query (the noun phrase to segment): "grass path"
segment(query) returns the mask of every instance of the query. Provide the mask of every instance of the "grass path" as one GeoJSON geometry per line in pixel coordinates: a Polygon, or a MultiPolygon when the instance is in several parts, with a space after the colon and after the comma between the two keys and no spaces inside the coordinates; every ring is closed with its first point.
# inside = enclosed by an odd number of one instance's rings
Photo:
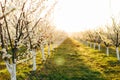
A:
{"type": "MultiPolygon", "coordinates": [[[[73,39],[68,38],[58,47],[53,51],[51,52],[52,54],[51,56],[47,58],[46,62],[42,62],[41,59],[41,54],[38,54],[36,58],[37,66],[37,70],[35,71],[31,71],[32,69],[32,60],[31,60],[26,63],[21,64],[17,65],[17,79],[20,80],[120,80],[120,63],[117,59],[117,58],[113,56],[107,57],[105,53],[105,51],[100,51],[92,49],[88,47],[73,39]]],[[[0,80],[10,80],[9,76],[8,71],[5,71],[0,73],[0,80]]],[[[4,66],[0,66],[0,67],[4,68],[6,66],[2,65],[4,66]]],[[[114,54],[113,52],[110,53],[114,54]]]]}
{"type": "MultiPolygon", "coordinates": [[[[55,51],[55,53],[54,58],[48,60],[48,61],[45,65],[45,69],[44,67],[42,74],[41,72],[41,76],[43,76],[43,78],[47,78],[48,76],[48,80],[81,80],[79,79],[84,80],[100,80],[98,79],[102,80],[103,79],[101,74],[97,71],[90,69],[88,65],[85,64],[87,63],[85,63],[83,58],[82,57],[81,51],[83,53],[85,52],[82,49],[80,44],[70,39],[68,39],[64,41],[64,43],[59,46],[55,51]]],[[[87,56],[86,57],[87,59],[87,56]]]]}
{"type": "Polygon", "coordinates": [[[120,80],[120,62],[118,62],[116,58],[112,57],[108,57],[103,53],[96,50],[91,49],[83,45],[76,41],[69,38],[65,40],[59,47],[55,49],[54,54],[51,58],[47,59],[46,64],[45,62],[44,67],[42,67],[41,71],[34,73],[30,76],[32,80],[34,76],[34,80],[120,80]],[[36,74],[37,73],[36,77],[34,74],[36,74]]]}

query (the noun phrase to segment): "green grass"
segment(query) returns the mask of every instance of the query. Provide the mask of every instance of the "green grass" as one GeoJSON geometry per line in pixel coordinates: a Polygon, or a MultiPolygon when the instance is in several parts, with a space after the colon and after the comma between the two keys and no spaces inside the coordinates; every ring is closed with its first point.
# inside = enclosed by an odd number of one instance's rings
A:
{"type": "Polygon", "coordinates": [[[71,39],[66,39],[59,47],[55,49],[54,53],[54,57],[48,59],[44,66],[40,72],[37,76],[40,76],[37,78],[33,78],[36,80],[120,80],[119,78],[120,74],[120,67],[119,69],[120,64],[115,57],[107,57],[106,54],[90,48],[83,45],[76,41],[71,39]]]}
{"type": "MultiPolygon", "coordinates": [[[[37,55],[37,71],[31,71],[32,69],[32,64],[30,60],[28,63],[19,64],[17,68],[17,79],[20,80],[120,80],[120,63],[117,59],[117,58],[113,56],[107,57],[105,53],[105,51],[101,51],[95,50],[84,45],[80,43],[75,40],[68,38],[58,47],[53,51],[51,56],[47,58],[48,59],[44,62],[41,61],[41,55],[37,55]]],[[[1,80],[5,78],[1,78],[2,75],[2,77],[6,75],[6,73],[3,75],[0,74],[0,79],[1,80]]],[[[6,80],[8,80],[7,78],[6,80]]]]}
{"type": "MultiPolygon", "coordinates": [[[[17,79],[20,80],[24,80],[28,78],[29,74],[31,74],[32,70],[32,59],[31,59],[27,61],[19,64],[17,64],[17,71],[16,69],[17,73],[17,79]]],[[[0,62],[0,80],[10,80],[10,75],[7,69],[6,68],[5,64],[2,59],[0,62]]],[[[41,52],[40,51],[36,52],[38,53],[36,57],[37,69],[38,70],[40,70],[42,66],[43,63],[42,62],[41,52]]],[[[47,58],[47,49],[45,53],[46,55],[47,58]]]]}

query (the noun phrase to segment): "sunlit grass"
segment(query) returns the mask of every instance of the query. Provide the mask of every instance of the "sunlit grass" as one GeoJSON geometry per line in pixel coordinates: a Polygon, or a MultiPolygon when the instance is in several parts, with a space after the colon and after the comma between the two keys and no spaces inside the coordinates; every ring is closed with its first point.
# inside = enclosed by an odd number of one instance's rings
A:
{"type": "MultiPolygon", "coordinates": [[[[17,79],[20,80],[24,80],[28,78],[29,76],[30,73],[31,75],[32,67],[32,61],[34,60],[31,59],[29,60],[19,64],[17,64],[17,71],[16,69],[17,73],[17,79]]],[[[1,60],[0,65],[0,80],[10,80],[10,75],[7,69],[6,68],[5,64],[3,60],[1,60]],[[6,77],[5,78],[5,76],[6,76],[6,77]]],[[[41,52],[39,49],[37,52],[36,60],[37,70],[40,70],[41,69],[43,62],[42,64],[42,59],[41,52]]],[[[47,58],[47,49],[45,46],[45,55],[47,58]]],[[[25,50],[25,47],[24,49],[20,49],[20,51],[23,50],[25,50]]]]}
{"type": "MultiPolygon", "coordinates": [[[[55,54],[53,58],[48,60],[48,62],[44,65],[43,69],[45,69],[41,71],[39,75],[43,80],[112,80],[110,79],[117,80],[115,79],[119,80],[120,73],[119,72],[120,69],[119,68],[120,63],[117,61],[116,57],[107,57],[105,53],[97,50],[95,50],[83,45],[76,41],[75,40],[67,39],[66,41],[57,48],[55,50],[55,54]],[[58,62],[54,61],[57,59],[55,58],[62,58],[59,60],[63,59],[64,65],[57,65],[58,62]]],[[[60,62],[62,62],[61,60],[60,62]]]]}
{"type": "MultiPolygon", "coordinates": [[[[37,69],[36,71],[32,71],[32,60],[24,63],[17,66],[17,76],[18,80],[55,80],[120,80],[119,78],[120,76],[120,63],[117,59],[116,57],[112,56],[113,53],[111,51],[110,53],[111,56],[107,57],[105,51],[107,49],[105,49],[102,51],[95,50],[82,44],[79,42],[73,39],[68,38],[58,47],[54,49],[55,50],[50,52],[52,53],[50,57],[47,57],[47,49],[46,47],[45,52],[47,59],[45,62],[42,62],[42,59],[40,51],[39,50],[37,56],[36,60],[37,64],[37,69]]],[[[6,69],[6,71],[2,72],[3,75],[7,75],[8,77],[9,74],[6,69]],[[7,74],[6,73],[7,71],[7,74]]],[[[0,80],[4,79],[0,72],[0,80]]],[[[6,79],[6,80],[9,78],[7,77],[6,79]]],[[[114,50],[112,51],[114,52],[114,50]]]]}
{"type": "MultiPolygon", "coordinates": [[[[101,50],[101,51],[96,50],[98,49],[95,50],[88,47],[89,52],[87,53],[91,55],[88,56],[88,60],[86,60],[91,62],[88,62],[89,66],[90,64],[92,68],[97,70],[103,74],[105,78],[105,79],[109,80],[113,79],[111,80],[120,80],[119,75],[120,77],[120,68],[119,70],[120,62],[117,60],[116,56],[115,49],[114,47],[110,47],[110,54],[109,58],[106,54],[106,50],[105,46],[102,45],[101,50]]],[[[84,47],[86,47],[85,45],[84,47]]]]}
{"type": "Polygon", "coordinates": [[[59,57],[55,59],[56,66],[57,65],[66,65],[64,64],[65,62],[65,61],[63,57],[59,57]]]}
{"type": "Polygon", "coordinates": [[[69,39],[66,40],[66,41],[57,48],[56,48],[54,53],[55,53],[54,57],[53,58],[48,60],[48,63],[47,61],[43,68],[44,70],[41,71],[40,76],[43,78],[41,79],[50,80],[83,80],[81,79],[85,80],[89,80],[94,78],[93,77],[97,80],[101,80],[99,79],[103,80],[102,76],[100,76],[100,72],[94,71],[96,70],[91,70],[90,67],[83,62],[83,59],[80,53],[81,51],[85,52],[85,50],[79,47],[82,47],[80,46],[82,45],[77,42],[73,40],[69,39]],[[62,63],[64,63],[64,65],[58,65],[59,62],[62,63]],[[60,61],[56,61],[56,59],[59,59],[60,61]]]}

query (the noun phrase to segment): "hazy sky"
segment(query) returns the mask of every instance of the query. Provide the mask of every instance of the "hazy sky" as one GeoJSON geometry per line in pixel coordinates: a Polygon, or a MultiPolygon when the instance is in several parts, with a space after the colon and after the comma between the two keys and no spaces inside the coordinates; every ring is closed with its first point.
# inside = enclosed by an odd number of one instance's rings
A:
{"type": "Polygon", "coordinates": [[[120,14],[120,0],[59,0],[59,3],[58,3],[54,13],[54,20],[57,27],[58,28],[64,30],[68,32],[82,31],[88,29],[89,29],[93,28],[92,29],[105,24],[109,23],[110,17],[112,15],[116,15],[120,14]]]}

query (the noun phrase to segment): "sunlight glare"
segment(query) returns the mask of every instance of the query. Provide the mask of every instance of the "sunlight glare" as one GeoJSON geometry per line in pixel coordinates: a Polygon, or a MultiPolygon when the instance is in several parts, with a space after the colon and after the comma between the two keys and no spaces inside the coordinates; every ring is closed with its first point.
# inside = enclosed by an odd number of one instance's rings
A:
{"type": "Polygon", "coordinates": [[[56,57],[55,62],[58,66],[63,65],[64,65],[65,61],[64,58],[60,57],[58,58],[57,59],[56,57]]]}
{"type": "Polygon", "coordinates": [[[120,12],[120,8],[119,10],[120,4],[119,6],[120,0],[111,0],[111,2],[110,4],[110,0],[60,0],[55,10],[54,15],[54,21],[57,27],[60,29],[64,30],[68,32],[81,31],[83,31],[87,29],[91,29],[91,28],[93,29],[99,26],[104,25],[107,23],[110,23],[110,16],[112,15],[116,15],[118,16],[120,12]],[[111,4],[111,8],[110,7],[111,4]]]}

